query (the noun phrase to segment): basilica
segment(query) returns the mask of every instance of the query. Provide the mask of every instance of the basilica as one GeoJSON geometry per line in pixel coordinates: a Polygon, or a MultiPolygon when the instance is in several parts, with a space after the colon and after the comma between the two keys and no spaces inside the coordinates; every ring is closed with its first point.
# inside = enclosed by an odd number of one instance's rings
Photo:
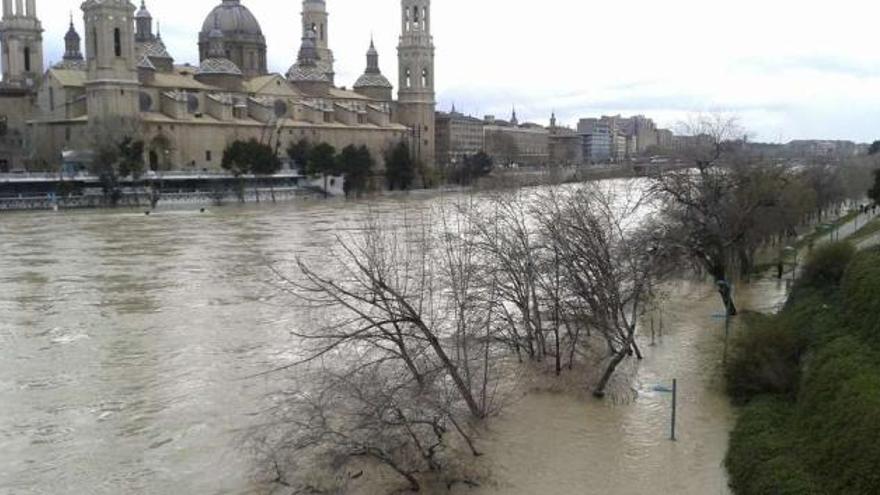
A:
{"type": "Polygon", "coordinates": [[[197,38],[199,63],[179,63],[168,49],[144,0],[137,7],[128,0],[86,0],[81,6],[84,22],[84,46],[71,18],[63,60],[47,69],[43,68],[43,31],[37,13],[37,0],[3,0],[3,16],[0,28],[3,76],[0,97],[0,172],[58,170],[66,153],[94,148],[97,135],[126,126],[145,143],[145,164],[153,171],[185,170],[219,171],[224,149],[235,140],[255,138],[283,149],[296,141],[326,142],[340,148],[350,144],[367,146],[381,165],[384,151],[400,141],[407,142],[419,160],[430,167],[434,162],[435,79],[430,0],[401,0],[401,30],[398,52],[399,77],[396,100],[391,82],[381,72],[378,52],[370,41],[364,72],[349,89],[339,85],[335,72],[326,0],[302,0],[302,45],[291,48],[291,66],[284,75],[268,71],[267,42],[258,20],[241,0],[224,0],[207,14],[197,38]]]}

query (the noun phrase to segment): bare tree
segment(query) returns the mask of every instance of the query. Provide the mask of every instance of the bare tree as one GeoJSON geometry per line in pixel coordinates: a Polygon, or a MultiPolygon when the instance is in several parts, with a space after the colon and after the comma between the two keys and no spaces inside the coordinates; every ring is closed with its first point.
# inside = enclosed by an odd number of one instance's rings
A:
{"type": "Polygon", "coordinates": [[[607,386],[619,365],[629,356],[643,357],[636,341],[638,321],[652,295],[653,286],[663,275],[665,251],[662,232],[652,230],[656,224],[652,221],[650,210],[644,203],[646,195],[634,188],[623,190],[597,184],[587,184],[570,192],[552,191],[542,198],[539,208],[539,221],[548,246],[552,246],[553,260],[562,272],[551,272],[549,277],[565,279],[565,293],[558,297],[553,311],[558,315],[564,298],[571,306],[582,310],[595,333],[604,341],[607,350],[603,373],[594,389],[594,396],[603,397],[607,386]]]}
{"type": "Polygon", "coordinates": [[[690,258],[713,277],[728,314],[736,316],[737,310],[732,294],[730,275],[741,250],[744,238],[751,228],[749,222],[760,205],[760,201],[743,204],[739,195],[743,181],[748,175],[731,173],[732,167],[744,168],[748,164],[741,161],[746,158],[736,155],[736,141],[744,134],[735,117],[715,114],[698,116],[682,126],[685,137],[679,139],[684,143],[679,151],[683,158],[693,163],[694,168],[663,173],[654,178],[653,191],[666,201],[666,223],[676,230],[681,247],[689,253],[690,258]]]}
{"type": "Polygon", "coordinates": [[[281,369],[312,369],[309,383],[283,402],[285,414],[279,422],[288,430],[271,450],[314,457],[330,448],[336,459],[366,457],[391,468],[416,490],[419,477],[427,473],[455,481],[443,454],[452,442],[447,437],[448,431],[473,455],[479,455],[474,442],[474,427],[502,407],[504,392],[514,383],[507,374],[506,352],[497,345],[501,331],[494,280],[483,274],[468,218],[452,214],[451,208],[439,208],[434,215],[410,217],[401,227],[372,217],[357,235],[338,239],[331,263],[320,266],[299,259],[297,277],[280,275],[285,289],[301,300],[315,325],[293,331],[302,348],[301,359],[281,369]]]}

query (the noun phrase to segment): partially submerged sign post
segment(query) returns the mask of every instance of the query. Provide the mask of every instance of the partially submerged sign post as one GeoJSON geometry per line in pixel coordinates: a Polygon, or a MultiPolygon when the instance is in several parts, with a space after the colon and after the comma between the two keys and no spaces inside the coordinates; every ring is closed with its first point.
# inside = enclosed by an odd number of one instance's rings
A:
{"type": "Polygon", "coordinates": [[[654,386],[654,391],[662,393],[672,393],[672,403],[671,426],[671,441],[677,441],[676,435],[677,397],[677,379],[673,379],[672,388],[670,388],[660,385],[654,386]]]}

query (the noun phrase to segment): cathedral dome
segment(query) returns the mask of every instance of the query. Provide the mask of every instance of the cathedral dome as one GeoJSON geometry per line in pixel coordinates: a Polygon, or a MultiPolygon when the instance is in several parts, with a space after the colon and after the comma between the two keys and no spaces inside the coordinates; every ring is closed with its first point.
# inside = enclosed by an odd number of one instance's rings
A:
{"type": "Polygon", "coordinates": [[[209,34],[217,25],[224,35],[241,35],[262,36],[262,31],[258,21],[248,8],[241,4],[240,0],[223,0],[221,4],[214,8],[204,21],[202,31],[203,34],[209,34]]]}

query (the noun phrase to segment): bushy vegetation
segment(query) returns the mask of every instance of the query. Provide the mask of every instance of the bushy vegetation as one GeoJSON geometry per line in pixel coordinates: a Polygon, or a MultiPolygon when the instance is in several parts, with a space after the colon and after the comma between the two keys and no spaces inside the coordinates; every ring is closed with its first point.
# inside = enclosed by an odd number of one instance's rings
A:
{"type": "Polygon", "coordinates": [[[800,362],[806,346],[805,338],[791,322],[780,319],[756,316],[751,318],[748,328],[735,342],[733,356],[728,362],[726,373],[727,391],[736,403],[744,404],[757,396],[764,394],[778,395],[792,400],[796,392],[800,376],[800,362]]]}
{"type": "Polygon", "coordinates": [[[248,174],[261,175],[271,175],[278,172],[282,166],[280,160],[271,146],[261,143],[254,139],[246,141],[238,140],[231,143],[224,151],[221,165],[223,169],[228,171],[237,177],[248,174]]]}
{"type": "Polygon", "coordinates": [[[850,265],[847,270],[842,283],[842,296],[846,313],[847,323],[853,327],[866,342],[878,346],[877,337],[880,337],[880,293],[880,252],[871,252],[858,256],[850,265]]]}
{"type": "Polygon", "coordinates": [[[855,247],[846,242],[840,242],[825,245],[817,249],[810,255],[798,284],[801,287],[807,287],[820,290],[833,290],[839,285],[849,265],[856,253],[855,247]]]}
{"type": "Polygon", "coordinates": [[[737,344],[727,370],[728,389],[735,400],[746,404],[732,434],[726,463],[735,493],[753,495],[804,494],[855,495],[880,493],[880,344],[873,338],[880,315],[880,252],[854,253],[844,246],[828,246],[812,256],[792,300],[780,315],[755,319],[737,344]]]}

